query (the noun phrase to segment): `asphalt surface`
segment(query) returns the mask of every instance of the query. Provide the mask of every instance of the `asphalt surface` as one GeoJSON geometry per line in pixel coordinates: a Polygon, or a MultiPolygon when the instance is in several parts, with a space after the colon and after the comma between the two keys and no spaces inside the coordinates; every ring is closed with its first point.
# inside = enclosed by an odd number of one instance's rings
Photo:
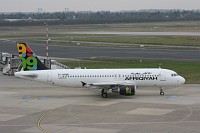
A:
{"type": "Polygon", "coordinates": [[[96,90],[83,88],[71,88],[59,87],[51,85],[27,80],[19,79],[15,77],[2,75],[0,71],[0,133],[199,133],[200,129],[200,85],[185,85],[178,87],[164,88],[165,92],[165,96],[159,96],[159,88],[138,88],[135,96],[122,96],[109,92],[108,94],[108,98],[102,99],[100,94],[100,90],[96,90]]]}
{"type": "MultiPolygon", "coordinates": [[[[85,58],[119,58],[140,59],[149,59],[168,60],[172,60],[191,61],[200,61],[200,50],[179,50],[159,49],[155,49],[135,48],[121,48],[101,47],[94,47],[74,46],[60,46],[50,45],[49,48],[49,55],[50,57],[69,58],[78,58],[76,59],[85,58]]],[[[0,52],[9,52],[13,54],[17,54],[16,42],[14,41],[4,40],[0,40],[0,52]]],[[[37,55],[44,56],[46,55],[46,48],[45,44],[29,44],[32,49],[37,55]]]]}
{"type": "MultiPolygon", "coordinates": [[[[71,30],[69,31],[68,29],[62,30],[58,30],[52,29],[48,31],[50,32],[48,33],[53,34],[88,34],[105,35],[112,35],[129,36],[200,36],[200,33],[198,32],[150,32],[152,31],[146,32],[129,32],[119,31],[101,30],[88,30],[90,29],[86,30],[78,31],[75,29],[76,30],[71,30]]],[[[14,29],[10,29],[2,30],[1,29],[0,34],[33,34],[31,33],[40,34],[46,34],[46,27],[40,27],[42,28],[37,28],[37,30],[34,29],[34,28],[30,30],[30,28],[18,29],[19,28],[14,29]]]]}
{"type": "Polygon", "coordinates": [[[110,31],[77,31],[75,32],[64,32],[62,33],[69,34],[91,34],[106,35],[114,35],[129,36],[200,36],[200,33],[198,32],[126,32],[110,31]]]}

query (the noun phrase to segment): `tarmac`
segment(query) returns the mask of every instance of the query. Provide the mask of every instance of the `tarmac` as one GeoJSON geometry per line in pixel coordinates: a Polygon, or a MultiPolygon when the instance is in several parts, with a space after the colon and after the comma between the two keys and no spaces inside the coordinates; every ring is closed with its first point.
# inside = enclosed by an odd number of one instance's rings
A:
{"type": "MultiPolygon", "coordinates": [[[[91,59],[100,58],[100,59],[104,58],[109,59],[107,58],[118,59],[129,59],[138,60],[145,59],[160,60],[181,61],[200,61],[199,54],[200,56],[200,50],[183,50],[173,49],[175,50],[169,49],[156,49],[136,48],[125,48],[97,47],[73,46],[53,45],[49,45],[49,57],[65,58],[86,59],[91,59]]],[[[0,52],[8,52],[14,54],[18,54],[17,51],[16,42],[5,42],[1,40],[0,41],[0,52]]],[[[34,52],[38,55],[42,56],[46,56],[46,46],[43,44],[29,44],[29,45],[34,52]]]]}
{"type": "Polygon", "coordinates": [[[11,76],[4,75],[0,71],[0,132],[3,133],[135,133],[199,133],[200,129],[200,85],[194,84],[187,84],[179,87],[165,88],[165,96],[159,96],[159,88],[138,88],[135,96],[121,96],[117,94],[109,93],[106,99],[101,98],[100,90],[96,90],[84,88],[71,88],[59,87],[47,84],[21,79],[11,76]]]}

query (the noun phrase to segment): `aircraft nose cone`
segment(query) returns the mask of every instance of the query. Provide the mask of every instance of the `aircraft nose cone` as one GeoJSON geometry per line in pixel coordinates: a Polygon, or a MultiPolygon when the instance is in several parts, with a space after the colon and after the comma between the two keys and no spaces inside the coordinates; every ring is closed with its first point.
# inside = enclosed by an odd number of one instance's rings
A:
{"type": "Polygon", "coordinates": [[[184,85],[185,82],[185,78],[182,77],[182,82],[184,85]]]}
{"type": "Polygon", "coordinates": [[[182,85],[183,84],[185,83],[185,79],[184,78],[180,76],[179,81],[182,85]]]}

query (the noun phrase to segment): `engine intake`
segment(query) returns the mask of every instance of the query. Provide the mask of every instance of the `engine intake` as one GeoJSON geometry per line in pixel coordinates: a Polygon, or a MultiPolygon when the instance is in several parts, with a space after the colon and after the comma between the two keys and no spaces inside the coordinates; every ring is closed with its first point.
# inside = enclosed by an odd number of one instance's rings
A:
{"type": "Polygon", "coordinates": [[[135,95],[136,90],[136,86],[119,86],[115,89],[112,89],[112,92],[117,93],[119,93],[121,95],[130,96],[131,95],[135,95]]]}

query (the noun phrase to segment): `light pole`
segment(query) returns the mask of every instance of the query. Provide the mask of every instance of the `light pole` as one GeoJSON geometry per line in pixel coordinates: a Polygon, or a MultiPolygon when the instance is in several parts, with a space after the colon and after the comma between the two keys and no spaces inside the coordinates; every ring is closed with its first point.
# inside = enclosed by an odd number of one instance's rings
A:
{"type": "Polygon", "coordinates": [[[49,34],[48,23],[47,22],[45,23],[46,27],[46,58],[48,61],[48,51],[49,47],[48,49],[49,38],[49,34]]]}

